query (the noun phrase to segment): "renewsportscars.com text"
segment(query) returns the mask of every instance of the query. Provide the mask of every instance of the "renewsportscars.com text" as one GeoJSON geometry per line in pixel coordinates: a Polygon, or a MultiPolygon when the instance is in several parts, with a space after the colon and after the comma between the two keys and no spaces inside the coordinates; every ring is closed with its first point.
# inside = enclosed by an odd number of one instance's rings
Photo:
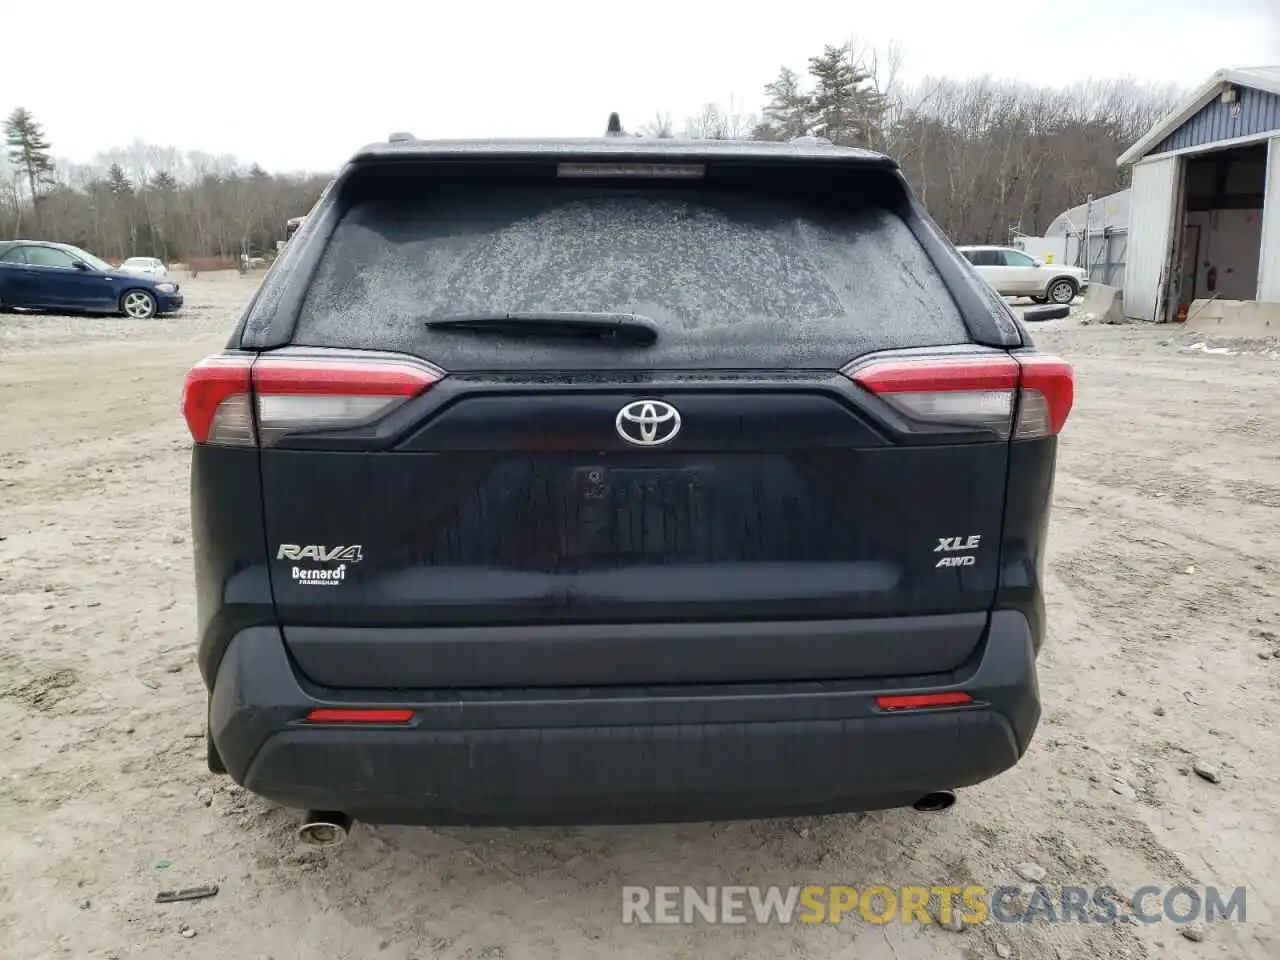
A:
{"type": "Polygon", "coordinates": [[[1232,920],[1243,923],[1246,919],[1245,888],[1143,886],[1124,894],[1112,887],[1064,886],[1053,891],[1040,884],[1029,892],[1016,886],[873,886],[810,885],[785,887],[737,886],[624,886],[621,917],[625,924],[742,924],[839,923],[847,919],[873,923],[949,923],[955,919],[967,925],[989,923],[1072,923],[1105,924],[1120,922],[1152,923],[1232,920]]]}

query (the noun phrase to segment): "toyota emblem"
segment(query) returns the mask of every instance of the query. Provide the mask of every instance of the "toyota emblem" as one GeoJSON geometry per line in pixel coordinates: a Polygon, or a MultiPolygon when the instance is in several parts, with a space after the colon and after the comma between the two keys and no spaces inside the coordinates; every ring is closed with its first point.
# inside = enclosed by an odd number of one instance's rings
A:
{"type": "Polygon", "coordinates": [[[631,444],[643,446],[655,446],[669,442],[679,433],[682,423],[680,415],[674,406],[659,400],[636,400],[622,407],[615,418],[615,428],[620,437],[631,444]]]}

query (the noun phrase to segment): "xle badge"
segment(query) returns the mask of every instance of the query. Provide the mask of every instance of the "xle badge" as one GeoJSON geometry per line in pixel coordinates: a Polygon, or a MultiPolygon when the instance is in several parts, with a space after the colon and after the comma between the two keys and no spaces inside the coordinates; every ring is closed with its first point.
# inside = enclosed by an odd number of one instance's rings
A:
{"type": "Polygon", "coordinates": [[[976,557],[971,553],[964,552],[976,550],[980,546],[981,535],[971,535],[967,537],[949,537],[939,538],[933,553],[959,554],[963,555],[951,555],[940,557],[934,568],[971,566],[976,563],[976,557]]]}

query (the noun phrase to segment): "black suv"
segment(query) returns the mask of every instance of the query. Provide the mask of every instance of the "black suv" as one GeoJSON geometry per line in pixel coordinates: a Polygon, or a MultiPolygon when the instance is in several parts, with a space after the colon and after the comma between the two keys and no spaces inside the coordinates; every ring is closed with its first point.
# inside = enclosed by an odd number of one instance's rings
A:
{"type": "Polygon", "coordinates": [[[201,670],[209,690],[209,766],[279,804],[383,823],[582,823],[756,817],[913,805],[935,809],[1019,761],[1039,720],[1035,662],[1043,633],[1042,566],[1058,439],[1074,398],[1071,367],[1034,349],[1017,316],[981,281],[912,196],[894,160],[820,143],[681,142],[620,137],[585,140],[430,142],[401,138],[362,149],[331,184],[270,271],[223,352],[196,364],[185,380],[183,408],[194,442],[191,483],[201,670]]]}

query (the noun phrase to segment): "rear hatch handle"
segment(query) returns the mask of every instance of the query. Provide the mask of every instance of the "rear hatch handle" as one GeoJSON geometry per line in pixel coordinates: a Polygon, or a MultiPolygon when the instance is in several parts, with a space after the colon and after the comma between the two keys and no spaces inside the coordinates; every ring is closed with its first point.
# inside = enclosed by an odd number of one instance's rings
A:
{"type": "Polygon", "coordinates": [[[441,316],[423,321],[427,327],[439,330],[455,330],[515,337],[563,337],[615,341],[631,345],[652,345],[658,338],[658,328],[650,318],[632,314],[581,312],[517,312],[503,313],[441,316]]]}

